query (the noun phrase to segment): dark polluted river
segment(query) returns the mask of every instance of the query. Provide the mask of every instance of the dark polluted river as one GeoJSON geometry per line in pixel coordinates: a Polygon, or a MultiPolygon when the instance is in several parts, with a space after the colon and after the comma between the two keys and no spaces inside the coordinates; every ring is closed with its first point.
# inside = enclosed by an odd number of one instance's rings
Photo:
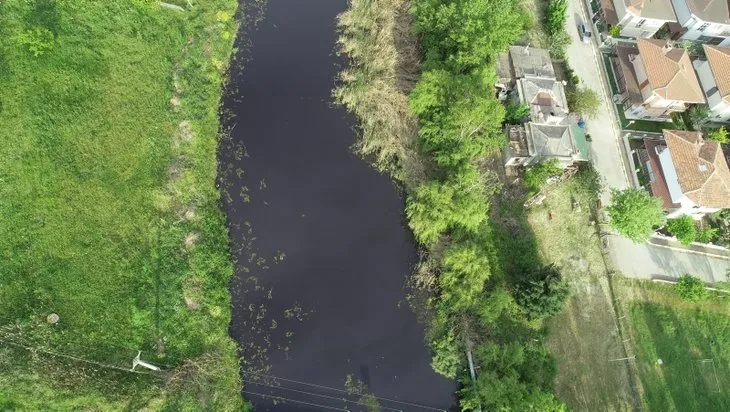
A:
{"type": "Polygon", "coordinates": [[[366,410],[360,395],[347,393],[350,389],[377,396],[382,411],[422,411],[450,409],[454,402],[455,383],[436,374],[430,367],[430,354],[424,342],[424,330],[406,301],[406,278],[417,261],[417,252],[403,215],[404,202],[395,184],[352,153],[354,119],[332,104],[331,93],[341,59],[335,55],[335,16],[346,8],[346,0],[268,0],[256,30],[243,27],[224,104],[224,124],[231,130],[220,145],[221,185],[236,261],[236,276],[231,285],[234,306],[230,333],[239,343],[246,362],[243,369],[245,397],[253,402],[257,411],[366,410]]]}

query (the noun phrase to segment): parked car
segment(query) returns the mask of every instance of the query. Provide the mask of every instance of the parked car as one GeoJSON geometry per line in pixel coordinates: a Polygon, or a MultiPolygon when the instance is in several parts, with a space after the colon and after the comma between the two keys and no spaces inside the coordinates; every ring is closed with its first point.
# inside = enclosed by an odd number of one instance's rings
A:
{"type": "Polygon", "coordinates": [[[588,25],[584,23],[581,23],[578,28],[580,37],[583,42],[586,43],[590,43],[592,39],[592,33],[588,25]]]}

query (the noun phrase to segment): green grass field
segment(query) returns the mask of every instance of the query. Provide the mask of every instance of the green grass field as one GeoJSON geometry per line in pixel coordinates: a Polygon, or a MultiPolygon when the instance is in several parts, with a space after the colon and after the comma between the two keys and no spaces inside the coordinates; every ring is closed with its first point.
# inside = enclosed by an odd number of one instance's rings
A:
{"type": "Polygon", "coordinates": [[[151,403],[168,394],[162,404],[174,408],[187,402],[237,407],[239,379],[235,344],[226,336],[230,310],[227,282],[232,273],[225,226],[217,205],[219,195],[215,187],[219,95],[236,28],[234,0],[202,1],[186,12],[161,8],[151,1],[135,0],[109,2],[46,0],[31,2],[12,0],[0,4],[0,267],[0,403],[33,409],[45,405],[130,405],[127,395],[134,393],[151,403]],[[143,351],[143,359],[168,366],[167,379],[134,375],[46,353],[54,352],[114,366],[129,367],[137,349],[143,351]],[[190,384],[188,363],[205,365],[205,385],[190,384]],[[47,314],[58,313],[61,321],[52,326],[45,322],[47,314]],[[24,348],[43,349],[34,354],[24,348]]]}
{"type": "Polygon", "coordinates": [[[730,319],[727,315],[730,305],[727,295],[716,294],[704,301],[695,304],[681,300],[670,286],[640,281],[621,279],[618,285],[627,315],[636,369],[643,391],[643,401],[647,410],[677,411],[710,411],[730,409],[730,394],[726,389],[730,383],[730,319]]]}

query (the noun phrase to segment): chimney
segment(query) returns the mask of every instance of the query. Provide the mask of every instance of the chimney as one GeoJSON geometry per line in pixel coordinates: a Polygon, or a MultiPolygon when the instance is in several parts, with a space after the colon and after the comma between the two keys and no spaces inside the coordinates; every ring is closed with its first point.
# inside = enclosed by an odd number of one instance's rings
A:
{"type": "Polygon", "coordinates": [[[666,42],[662,47],[662,51],[663,55],[666,55],[672,48],[669,43],[670,42],[666,42]]]}

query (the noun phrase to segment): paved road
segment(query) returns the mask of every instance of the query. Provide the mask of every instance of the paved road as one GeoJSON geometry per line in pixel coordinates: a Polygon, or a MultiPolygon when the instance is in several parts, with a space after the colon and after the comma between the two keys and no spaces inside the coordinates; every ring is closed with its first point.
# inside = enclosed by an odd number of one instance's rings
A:
{"type": "MultiPolygon", "coordinates": [[[[610,89],[601,71],[600,55],[596,43],[586,44],[580,40],[577,27],[580,22],[588,21],[580,0],[569,0],[567,30],[573,41],[567,50],[567,57],[575,73],[581,80],[581,85],[592,89],[601,95],[601,103],[598,117],[594,119],[587,119],[587,127],[592,139],[591,157],[596,168],[605,179],[606,189],[602,195],[603,204],[610,204],[610,188],[622,189],[630,186],[625,159],[621,151],[620,133],[610,98],[610,89]]],[[[710,283],[727,280],[725,275],[730,268],[730,260],[712,256],[648,244],[636,244],[618,236],[612,236],[609,244],[610,254],[616,269],[628,276],[638,278],[675,278],[687,273],[697,276],[710,283]]]]}
{"type": "Polygon", "coordinates": [[[620,272],[631,277],[643,279],[659,278],[666,279],[675,279],[685,274],[689,274],[699,277],[708,283],[713,283],[727,280],[726,274],[730,268],[730,260],[723,258],[672,249],[649,244],[635,244],[629,240],[618,236],[610,236],[610,254],[616,268],[620,272]]]}
{"type": "MultiPolygon", "coordinates": [[[[603,77],[599,70],[600,58],[596,46],[582,42],[579,36],[577,28],[578,24],[586,20],[579,0],[570,0],[568,8],[567,31],[573,41],[567,50],[567,55],[570,65],[581,81],[581,85],[597,92],[601,98],[601,103],[598,116],[593,119],[587,119],[587,131],[592,136],[591,157],[596,168],[605,179],[605,183],[608,188],[622,189],[628,187],[628,181],[619,144],[619,131],[613,115],[608,85],[604,84],[603,77]]],[[[606,190],[602,196],[604,203],[608,203],[610,191],[606,190]]]]}

